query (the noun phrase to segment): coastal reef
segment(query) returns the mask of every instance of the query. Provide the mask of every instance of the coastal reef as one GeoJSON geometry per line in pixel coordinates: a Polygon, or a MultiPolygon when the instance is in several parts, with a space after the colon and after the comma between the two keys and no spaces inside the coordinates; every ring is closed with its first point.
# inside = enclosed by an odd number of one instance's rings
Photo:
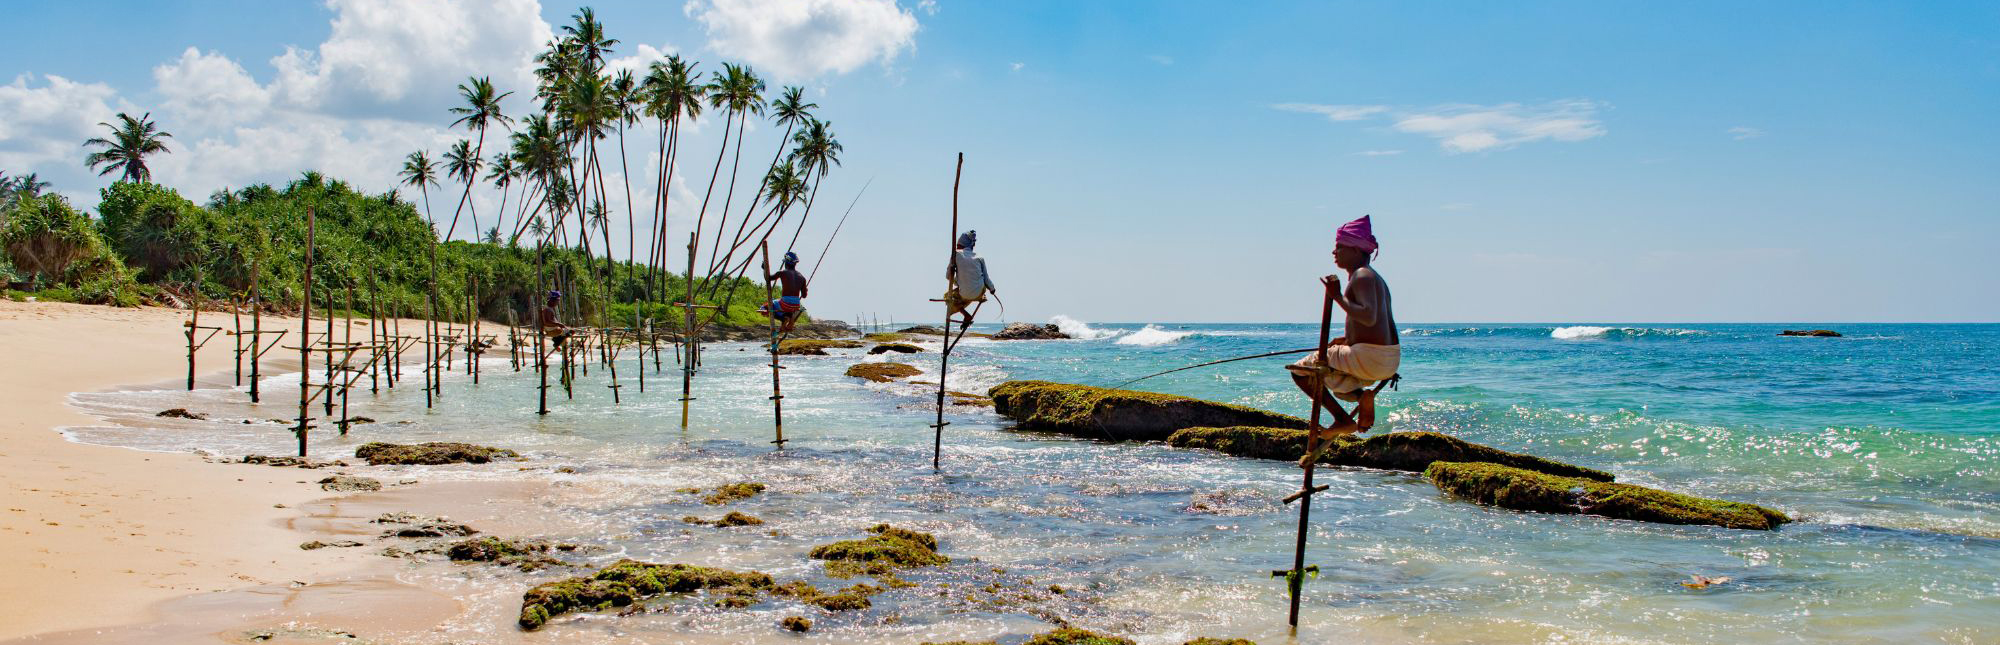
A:
{"type": "Polygon", "coordinates": [[[370,478],[346,475],[334,475],[322,479],[317,482],[323,490],[334,492],[377,491],[382,489],[381,481],[370,478]]]}
{"type": "Polygon", "coordinates": [[[988,390],[998,413],[1016,421],[1021,429],[1053,431],[1088,437],[1107,437],[1119,440],[1165,440],[1176,431],[1193,427],[1254,426],[1305,430],[1308,423],[1302,419],[1252,408],[1173,395],[1036,381],[1010,381],[988,390]]]}
{"type": "Polygon", "coordinates": [[[1836,331],[1823,329],[1815,330],[1784,330],[1780,332],[1779,336],[1823,337],[1842,337],[1842,334],[1836,331]]]}
{"type": "MultiPolygon", "coordinates": [[[[1547,474],[1605,482],[1614,481],[1612,473],[1473,443],[1436,432],[1398,432],[1365,437],[1347,436],[1336,439],[1333,446],[1324,451],[1320,463],[1401,471],[1422,472],[1434,462],[1488,462],[1547,474]]],[[[1307,434],[1304,430],[1241,426],[1221,428],[1190,428],[1174,432],[1166,441],[1174,447],[1211,449],[1237,456],[1266,459],[1297,460],[1305,455],[1307,434]]]]}
{"type": "MultiPolygon", "coordinates": [[[[1134,641],[1122,637],[1108,636],[1077,628],[1065,627],[1052,631],[1037,635],[1027,641],[1022,645],[1135,645],[1134,641]]],[[[921,645],[998,645],[998,641],[968,641],[926,642],[921,645]]]]}
{"type": "MultiPolygon", "coordinates": [[[[701,500],[706,505],[721,505],[732,501],[749,498],[766,490],[766,486],[760,483],[752,482],[740,482],[719,486],[701,500]]],[[[700,489],[683,489],[683,492],[700,493],[700,489]]]]}
{"type": "Polygon", "coordinates": [[[689,524],[720,527],[731,527],[763,524],[765,520],[739,512],[733,511],[720,518],[713,520],[707,520],[694,516],[684,516],[681,521],[689,524]]]}
{"type": "Polygon", "coordinates": [[[922,373],[921,369],[907,364],[886,362],[855,364],[846,370],[846,376],[861,378],[872,382],[883,383],[888,382],[922,373]]]}
{"type": "Polygon", "coordinates": [[[524,571],[534,571],[549,566],[566,564],[560,560],[550,557],[550,552],[570,552],[578,549],[578,545],[565,543],[554,543],[536,540],[514,540],[487,536],[459,541],[446,548],[446,556],[452,561],[467,562],[485,562],[517,567],[524,571]]]}
{"type": "Polygon", "coordinates": [[[1059,326],[1052,324],[1036,324],[1019,322],[1009,324],[999,332],[992,334],[991,338],[995,340],[1039,340],[1070,339],[1071,337],[1060,330],[1059,326]]]}
{"type": "Polygon", "coordinates": [[[825,560],[826,573],[837,578],[845,578],[860,574],[880,576],[893,573],[894,569],[944,565],[951,560],[938,552],[936,538],[930,534],[891,526],[887,524],[879,524],[866,530],[873,536],[858,540],[845,540],[814,547],[808,555],[814,559],[825,560]]]}
{"type": "Polygon", "coordinates": [[[194,420],[206,420],[210,417],[204,413],[192,412],[185,408],[173,408],[156,413],[156,417],[171,418],[178,418],[194,420]]]}
{"type": "Polygon", "coordinates": [[[1769,530],[1792,520],[1784,513],[1758,505],[1701,498],[1633,485],[1554,475],[1489,463],[1439,462],[1432,463],[1423,474],[1446,493],[1476,502],[1516,510],[1565,514],[1588,514],[1614,518],[1683,525],[1713,525],[1727,528],[1769,530]]]}
{"type": "Polygon", "coordinates": [[[568,578],[538,585],[524,594],[518,625],[527,630],[538,629],[554,616],[577,611],[593,611],[627,606],[646,598],[671,593],[684,593],[710,589],[728,597],[753,597],[757,592],[775,586],[770,576],[759,572],[739,572],[682,564],[654,564],[624,559],[589,576],[568,578]]]}
{"type": "Polygon", "coordinates": [[[366,460],[372,465],[436,465],[458,463],[484,464],[499,458],[518,459],[519,455],[511,450],[454,442],[432,442],[406,445],[377,442],[371,442],[358,447],[355,453],[356,458],[366,460]]]}
{"type": "Polygon", "coordinates": [[[828,355],[825,350],[830,349],[858,349],[864,347],[865,343],[855,340],[803,339],[791,339],[780,342],[777,353],[781,355],[804,355],[823,356],[828,355]]]}
{"type": "Polygon", "coordinates": [[[875,332],[862,335],[862,340],[866,341],[882,343],[890,343],[908,340],[910,335],[898,332],[875,332]]]}
{"type": "Polygon", "coordinates": [[[877,355],[891,352],[902,353],[919,353],[925,351],[919,346],[906,343],[885,343],[874,346],[867,352],[871,355],[877,355]]]}

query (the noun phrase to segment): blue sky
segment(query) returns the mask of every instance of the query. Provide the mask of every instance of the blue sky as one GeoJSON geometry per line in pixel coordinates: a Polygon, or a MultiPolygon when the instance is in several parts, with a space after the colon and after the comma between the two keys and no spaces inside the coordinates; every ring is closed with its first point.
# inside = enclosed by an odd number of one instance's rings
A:
{"type": "MultiPolygon", "coordinates": [[[[1379,267],[1395,288],[1402,321],[2000,321],[2000,180],[2000,5],[1989,3],[1361,3],[951,2],[700,0],[695,3],[593,2],[629,64],[675,50],[714,70],[722,60],[748,61],[779,83],[803,84],[847,149],[800,246],[814,256],[849,199],[873,180],[813,288],[816,314],[930,320],[946,248],[953,154],[968,156],[960,206],[964,226],[977,230],[1012,320],[1045,320],[1056,313],[1095,321],[1300,321],[1313,320],[1334,226],[1371,213],[1384,246],[1379,267]]],[[[151,111],[177,139],[156,177],[198,201],[218,187],[287,180],[313,166],[374,191],[389,189],[401,155],[448,146],[453,84],[479,72],[516,91],[522,59],[577,9],[574,4],[336,1],[326,3],[164,2],[120,7],[44,2],[9,8],[20,23],[52,26],[0,39],[0,171],[38,173],[87,206],[106,182],[81,168],[81,141],[115,110],[151,111]]],[[[721,128],[705,124],[688,137],[678,182],[706,180],[721,128]]],[[[764,126],[748,135],[745,168],[769,158],[778,134],[764,126]]],[[[634,176],[644,176],[650,130],[630,132],[634,176]]],[[[668,238],[686,239],[686,221],[670,218],[668,238]]],[[[500,195],[488,187],[477,197],[490,214],[500,195]]]]}

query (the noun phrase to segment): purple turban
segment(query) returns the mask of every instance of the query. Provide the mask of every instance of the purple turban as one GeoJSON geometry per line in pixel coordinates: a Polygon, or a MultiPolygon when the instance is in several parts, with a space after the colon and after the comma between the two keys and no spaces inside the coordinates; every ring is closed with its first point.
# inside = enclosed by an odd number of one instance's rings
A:
{"type": "Polygon", "coordinates": [[[1376,251],[1380,246],[1372,233],[1372,228],[1369,216],[1365,216],[1340,226],[1336,234],[1336,244],[1349,246],[1370,252],[1376,251]]]}

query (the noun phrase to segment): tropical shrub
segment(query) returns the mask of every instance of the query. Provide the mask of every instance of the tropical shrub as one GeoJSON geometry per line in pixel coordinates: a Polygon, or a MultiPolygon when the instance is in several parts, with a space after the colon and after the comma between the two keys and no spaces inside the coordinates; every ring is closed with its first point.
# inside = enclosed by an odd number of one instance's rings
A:
{"type": "Polygon", "coordinates": [[[43,284],[67,284],[71,267],[84,259],[107,256],[107,252],[90,219],[74,209],[61,195],[50,194],[22,200],[10,214],[4,229],[0,229],[0,244],[16,267],[32,276],[36,282],[43,284]]]}

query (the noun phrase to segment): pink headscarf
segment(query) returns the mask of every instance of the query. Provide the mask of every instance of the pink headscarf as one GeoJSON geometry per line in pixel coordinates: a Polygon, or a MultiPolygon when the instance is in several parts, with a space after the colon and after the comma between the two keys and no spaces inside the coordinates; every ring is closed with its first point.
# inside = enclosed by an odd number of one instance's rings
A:
{"type": "Polygon", "coordinates": [[[1372,232],[1372,228],[1369,216],[1365,216],[1347,223],[1339,227],[1336,234],[1336,243],[1360,249],[1364,251],[1373,252],[1380,247],[1372,232]]]}

